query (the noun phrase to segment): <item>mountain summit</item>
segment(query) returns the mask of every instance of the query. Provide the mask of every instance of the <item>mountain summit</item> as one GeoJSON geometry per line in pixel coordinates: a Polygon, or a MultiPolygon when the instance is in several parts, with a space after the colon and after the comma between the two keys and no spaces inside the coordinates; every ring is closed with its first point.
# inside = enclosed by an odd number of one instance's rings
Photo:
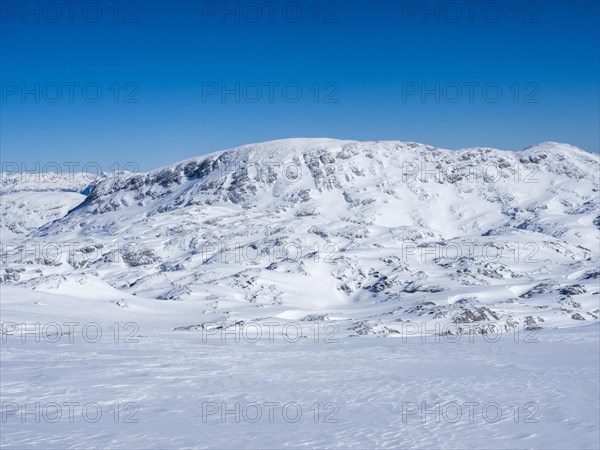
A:
{"type": "Polygon", "coordinates": [[[5,282],[54,291],[76,276],[83,286],[107,285],[117,294],[137,298],[186,301],[207,305],[211,323],[271,317],[301,319],[342,320],[352,334],[393,333],[406,321],[449,323],[462,333],[475,324],[483,331],[493,322],[507,329],[519,325],[534,327],[580,323],[598,319],[599,235],[599,157],[565,144],[547,142],[516,152],[484,148],[445,150],[422,144],[391,141],[364,142],[327,139],[290,139],[253,144],[194,158],[142,174],[124,173],[103,177],[67,214],[40,227],[18,241],[22,245],[77,243],[52,261],[40,257],[23,261],[23,253],[7,255],[13,271],[18,267],[18,277],[4,275],[5,282]]]}

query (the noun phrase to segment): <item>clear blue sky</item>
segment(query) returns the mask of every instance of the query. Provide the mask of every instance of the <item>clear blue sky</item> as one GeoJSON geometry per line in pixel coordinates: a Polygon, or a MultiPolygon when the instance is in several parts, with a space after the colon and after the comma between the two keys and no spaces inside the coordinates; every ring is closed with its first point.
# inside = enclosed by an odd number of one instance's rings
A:
{"type": "Polygon", "coordinates": [[[422,142],[446,148],[485,146],[517,150],[544,140],[567,142],[597,153],[600,147],[599,114],[599,1],[485,2],[446,2],[360,1],[320,2],[316,11],[314,1],[240,2],[162,1],[119,2],[116,10],[113,1],[85,2],[70,8],[61,2],[2,2],[0,74],[2,83],[1,140],[2,161],[25,162],[29,167],[38,162],[97,162],[104,169],[133,160],[144,171],[193,156],[248,143],[290,137],[325,137],[366,140],[392,139],[422,142]],[[295,102],[298,86],[303,95],[295,102]],[[103,91],[97,102],[97,86],[103,91]]]}

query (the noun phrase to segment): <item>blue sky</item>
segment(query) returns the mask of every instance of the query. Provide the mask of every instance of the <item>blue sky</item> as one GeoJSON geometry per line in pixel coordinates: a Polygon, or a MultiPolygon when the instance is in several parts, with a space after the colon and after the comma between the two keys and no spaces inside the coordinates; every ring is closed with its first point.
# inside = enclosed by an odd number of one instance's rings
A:
{"type": "Polygon", "coordinates": [[[95,162],[104,169],[133,162],[143,171],[186,158],[247,143],[291,137],[325,137],[366,140],[392,139],[422,142],[446,148],[485,146],[516,150],[546,140],[570,143],[596,153],[600,148],[599,1],[487,2],[409,2],[398,1],[204,2],[198,1],[82,2],[70,7],[62,2],[9,2],[2,0],[0,74],[2,85],[0,142],[3,162],[21,162],[29,168],[49,162],[95,162]]]}

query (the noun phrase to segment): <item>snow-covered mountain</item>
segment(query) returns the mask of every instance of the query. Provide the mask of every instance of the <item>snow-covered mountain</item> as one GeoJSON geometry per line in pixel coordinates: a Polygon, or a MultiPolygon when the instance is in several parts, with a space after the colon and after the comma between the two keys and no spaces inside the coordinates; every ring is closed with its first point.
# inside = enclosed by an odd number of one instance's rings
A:
{"type": "Polygon", "coordinates": [[[100,176],[84,173],[45,172],[13,173],[2,172],[0,177],[0,236],[4,243],[20,239],[32,231],[53,220],[61,218],[71,209],[82,202],[95,182],[106,177],[106,173],[100,176]]]}
{"type": "Polygon", "coordinates": [[[224,327],[244,321],[272,318],[310,322],[316,320],[338,321],[351,334],[395,334],[408,322],[425,324],[431,330],[438,324],[444,332],[488,331],[492,323],[506,329],[576,325],[600,318],[600,164],[598,156],[569,145],[547,142],[516,152],[484,148],[445,150],[421,144],[390,141],[364,142],[323,139],[290,139],[250,145],[198,157],[143,174],[122,173],[96,180],[90,189],[76,183],[54,190],[2,185],[2,240],[12,244],[3,248],[2,282],[26,289],[85,297],[103,291],[106,308],[154,299],[164,300],[165,311],[174,300],[201,306],[201,317],[180,317],[172,323],[182,329],[194,329],[215,322],[224,327]]]}

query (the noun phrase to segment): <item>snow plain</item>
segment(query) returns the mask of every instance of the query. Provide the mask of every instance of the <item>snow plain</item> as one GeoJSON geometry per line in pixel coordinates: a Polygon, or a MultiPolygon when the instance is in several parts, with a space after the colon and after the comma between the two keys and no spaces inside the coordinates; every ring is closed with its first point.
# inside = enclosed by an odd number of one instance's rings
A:
{"type": "MultiPolygon", "coordinates": [[[[236,334],[172,331],[166,325],[174,319],[158,320],[151,310],[143,320],[135,311],[118,317],[98,319],[93,309],[78,305],[88,318],[74,312],[72,301],[44,294],[35,302],[49,312],[31,317],[30,331],[38,318],[48,324],[54,318],[64,332],[69,321],[74,333],[57,336],[49,324],[42,333],[4,335],[2,346],[2,448],[10,448],[362,448],[492,448],[595,449],[599,446],[598,412],[599,380],[598,323],[569,328],[505,334],[500,338],[461,335],[458,340],[429,335],[385,338],[374,336],[355,338],[323,329],[316,340],[313,330],[305,330],[303,339],[274,332],[271,339],[266,333],[254,343],[257,334],[249,332],[236,343],[236,334]],[[62,300],[66,311],[55,311],[62,300]]],[[[3,315],[21,318],[25,300],[35,300],[26,292],[12,291],[4,295],[3,315]]]]}

